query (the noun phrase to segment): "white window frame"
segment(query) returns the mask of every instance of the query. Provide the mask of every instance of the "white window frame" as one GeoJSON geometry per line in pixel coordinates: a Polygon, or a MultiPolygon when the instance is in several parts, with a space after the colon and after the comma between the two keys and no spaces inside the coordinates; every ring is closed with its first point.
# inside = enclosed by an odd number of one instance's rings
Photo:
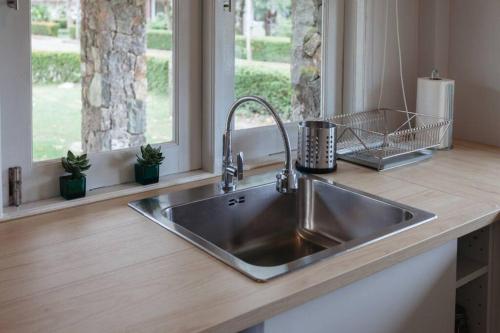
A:
{"type": "MultiPolygon", "coordinates": [[[[234,66],[235,62],[234,49],[234,11],[228,12],[224,10],[224,5],[229,0],[206,0],[208,12],[204,13],[207,19],[204,23],[205,38],[205,56],[204,75],[207,86],[204,90],[205,119],[204,123],[205,135],[205,142],[210,142],[211,147],[205,147],[209,150],[204,156],[204,167],[213,172],[220,172],[220,161],[222,154],[222,134],[228,110],[235,98],[234,93],[234,66]]],[[[342,113],[342,92],[344,24],[344,0],[324,0],[323,7],[323,34],[322,93],[322,116],[329,116],[342,113]]],[[[246,157],[251,159],[260,158],[282,152],[284,149],[280,134],[275,125],[239,130],[233,132],[233,151],[243,151],[246,157]]],[[[297,122],[285,124],[293,150],[297,147],[297,122]]]]}
{"type": "Polygon", "coordinates": [[[354,0],[348,2],[345,6],[345,43],[344,47],[345,56],[343,81],[345,86],[343,92],[344,96],[343,103],[343,109],[345,113],[365,111],[367,102],[366,92],[367,60],[367,46],[366,39],[368,19],[367,14],[369,4],[367,0],[354,0]]]}
{"type": "MultiPolygon", "coordinates": [[[[6,7],[5,1],[0,3],[0,98],[0,108],[2,112],[0,149],[2,163],[3,204],[7,205],[7,167],[21,166],[23,170],[23,202],[29,202],[59,196],[58,179],[63,173],[58,160],[39,162],[33,162],[32,151],[32,104],[31,51],[31,26],[30,17],[31,1],[20,1],[18,12],[6,7]]],[[[174,106],[174,141],[161,145],[167,158],[159,171],[161,175],[199,169],[202,167],[201,140],[202,61],[201,57],[202,47],[202,0],[175,0],[173,8],[174,12],[174,45],[173,58],[174,106]]],[[[92,189],[129,182],[133,180],[133,164],[138,147],[107,152],[89,154],[92,165],[87,178],[87,189],[92,189]]]]}
{"type": "MultiPolygon", "coordinates": [[[[0,218],[3,216],[3,187],[4,189],[3,183],[3,179],[1,171],[0,173],[0,218]]],[[[0,132],[0,170],[2,170],[2,156],[1,152],[2,142],[2,136],[0,132]]],[[[0,131],[2,128],[2,108],[1,97],[0,100],[0,131]]]]}

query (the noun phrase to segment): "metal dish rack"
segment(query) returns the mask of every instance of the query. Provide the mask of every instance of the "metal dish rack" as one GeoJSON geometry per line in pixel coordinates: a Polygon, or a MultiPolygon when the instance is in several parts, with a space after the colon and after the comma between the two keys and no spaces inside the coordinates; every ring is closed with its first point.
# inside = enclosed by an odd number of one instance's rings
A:
{"type": "Polygon", "coordinates": [[[376,169],[380,171],[420,161],[431,157],[432,153],[429,149],[440,145],[451,125],[452,120],[438,117],[391,109],[376,109],[376,110],[340,115],[327,119],[338,126],[337,149],[339,158],[376,169]]]}

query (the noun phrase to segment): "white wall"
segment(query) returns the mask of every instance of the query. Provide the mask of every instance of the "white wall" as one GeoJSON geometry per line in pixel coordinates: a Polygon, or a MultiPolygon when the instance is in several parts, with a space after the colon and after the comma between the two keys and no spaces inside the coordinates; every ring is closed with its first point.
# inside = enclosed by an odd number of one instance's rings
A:
{"type": "Polygon", "coordinates": [[[419,0],[419,56],[418,69],[419,77],[429,76],[433,69],[438,69],[442,77],[449,77],[449,48],[450,26],[450,0],[419,0]]]}
{"type": "MultiPolygon", "coordinates": [[[[456,80],[456,99],[454,131],[456,138],[488,144],[500,146],[500,0],[400,0],[400,16],[404,70],[409,109],[415,112],[416,77],[429,76],[432,69],[437,68],[443,77],[448,77],[456,80]]],[[[348,2],[346,7],[347,35],[345,42],[344,112],[350,112],[371,109],[377,105],[380,83],[380,76],[382,65],[385,0],[354,0],[348,2]],[[360,20],[366,20],[366,25],[360,30],[360,20]]],[[[395,0],[389,0],[391,5],[390,14],[388,54],[385,96],[382,106],[391,107],[402,107],[395,31],[394,8],[395,0]]]]}
{"type": "Polygon", "coordinates": [[[500,146],[500,0],[451,0],[450,37],[450,76],[456,80],[455,137],[462,139],[500,146]]]}
{"type": "MultiPolygon", "coordinates": [[[[386,0],[349,0],[346,4],[346,27],[347,33],[345,41],[344,96],[344,113],[361,111],[376,108],[378,104],[381,78],[384,48],[385,17],[386,0]],[[364,82],[360,87],[359,82],[364,82]]],[[[419,34],[419,0],[399,0],[400,26],[404,75],[409,111],[415,111],[416,99],[416,85],[418,76],[419,34]]],[[[382,107],[397,108],[402,109],[404,105],[400,80],[399,63],[396,32],[396,13],[395,8],[396,0],[389,0],[388,42],[387,47],[387,65],[383,100],[382,107]]]]}
{"type": "MultiPolygon", "coordinates": [[[[418,75],[418,52],[419,0],[399,0],[399,15],[404,78],[409,110],[415,112],[416,102],[416,87],[418,75]]],[[[375,0],[371,3],[374,7],[373,12],[374,20],[373,29],[370,29],[368,37],[373,43],[373,52],[369,58],[368,66],[370,69],[367,79],[368,86],[374,88],[368,91],[367,101],[369,109],[377,106],[379,97],[380,78],[382,71],[383,48],[384,42],[385,4],[385,0],[375,0]]],[[[387,54],[387,68],[382,107],[398,108],[402,109],[404,105],[402,95],[400,79],[399,60],[397,48],[395,0],[389,0],[389,16],[387,54]]]]}

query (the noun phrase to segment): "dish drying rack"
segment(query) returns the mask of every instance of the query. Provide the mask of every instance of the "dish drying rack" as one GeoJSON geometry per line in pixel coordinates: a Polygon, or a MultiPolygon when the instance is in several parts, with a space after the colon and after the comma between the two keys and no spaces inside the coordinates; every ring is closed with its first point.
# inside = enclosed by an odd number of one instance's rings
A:
{"type": "Polygon", "coordinates": [[[370,167],[380,171],[424,160],[432,156],[431,149],[440,145],[451,125],[452,120],[438,117],[391,109],[377,109],[369,111],[341,115],[326,119],[338,126],[337,148],[338,158],[370,167]]]}

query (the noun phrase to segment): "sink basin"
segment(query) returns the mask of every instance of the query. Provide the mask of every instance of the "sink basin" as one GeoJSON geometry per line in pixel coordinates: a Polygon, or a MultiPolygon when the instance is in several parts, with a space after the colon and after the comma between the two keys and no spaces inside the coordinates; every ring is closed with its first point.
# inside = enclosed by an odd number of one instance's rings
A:
{"type": "Polygon", "coordinates": [[[274,183],[262,183],[262,177],[256,177],[240,185],[240,190],[223,195],[217,185],[210,185],[133,202],[130,206],[170,231],[182,237],[248,276],[258,281],[265,281],[334,255],[340,254],[434,219],[436,215],[358,191],[314,176],[305,176],[300,179],[297,193],[284,195],[277,192],[274,183]]]}

